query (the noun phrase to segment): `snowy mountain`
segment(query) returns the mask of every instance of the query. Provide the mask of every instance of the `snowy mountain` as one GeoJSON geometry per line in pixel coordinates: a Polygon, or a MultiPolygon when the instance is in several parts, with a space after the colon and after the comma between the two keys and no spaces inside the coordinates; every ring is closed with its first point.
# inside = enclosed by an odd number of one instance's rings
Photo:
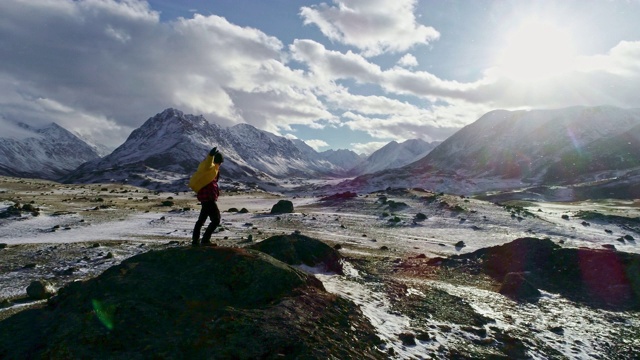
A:
{"type": "Polygon", "coordinates": [[[393,141],[373,153],[363,162],[352,168],[350,172],[355,175],[359,175],[377,172],[383,170],[399,168],[416,161],[424,157],[436,147],[441,142],[435,142],[429,143],[419,139],[413,139],[400,143],[393,141]]]}
{"type": "Polygon", "coordinates": [[[103,157],[111,153],[115,148],[106,146],[98,142],[96,139],[89,135],[85,134],[81,134],[77,132],[73,132],[73,134],[83,141],[89,146],[101,157],[103,157]]]}
{"type": "Polygon", "coordinates": [[[239,124],[227,129],[230,147],[236,151],[240,158],[253,168],[276,178],[303,177],[319,177],[342,172],[339,168],[319,157],[309,156],[309,154],[302,151],[291,140],[256,128],[248,124],[239,124]]]}
{"type": "Polygon", "coordinates": [[[352,168],[360,163],[364,160],[361,156],[350,150],[343,149],[335,150],[327,150],[319,153],[303,141],[298,139],[291,140],[301,152],[310,159],[313,159],[319,161],[326,161],[333,165],[332,170],[337,173],[345,174],[352,168]]]}
{"type": "Polygon", "coordinates": [[[209,123],[204,117],[185,114],[177,109],[168,109],[150,118],[139,128],[134,131],[125,142],[112,153],[104,158],[86,163],[64,179],[65,182],[84,183],[112,181],[124,182],[147,187],[186,189],[187,178],[195,171],[199,163],[213,146],[218,146],[226,158],[221,171],[222,178],[229,182],[259,183],[266,184],[276,180],[297,177],[311,178],[330,175],[341,170],[327,161],[320,158],[309,158],[290,140],[258,129],[248,124],[241,124],[225,129],[215,124],[209,123]]]}
{"type": "Polygon", "coordinates": [[[0,175],[40,178],[54,180],[68,173],[87,161],[95,159],[99,157],[98,153],[91,147],[72,133],[54,123],[42,128],[34,128],[22,123],[13,123],[4,121],[3,126],[3,131],[0,137],[0,175]]]}
{"type": "Polygon", "coordinates": [[[343,169],[348,170],[353,168],[363,162],[366,158],[357,154],[353,151],[344,149],[340,149],[336,150],[331,149],[319,153],[322,158],[337,166],[341,167],[343,169]]]}
{"type": "Polygon", "coordinates": [[[480,119],[457,132],[419,161],[397,170],[382,172],[356,179],[351,185],[379,188],[389,184],[401,187],[424,187],[446,192],[469,193],[534,186],[569,185],[618,177],[639,168],[638,154],[640,147],[640,109],[623,109],[602,106],[598,107],[576,107],[554,110],[512,111],[497,110],[484,115],[480,119]]]}

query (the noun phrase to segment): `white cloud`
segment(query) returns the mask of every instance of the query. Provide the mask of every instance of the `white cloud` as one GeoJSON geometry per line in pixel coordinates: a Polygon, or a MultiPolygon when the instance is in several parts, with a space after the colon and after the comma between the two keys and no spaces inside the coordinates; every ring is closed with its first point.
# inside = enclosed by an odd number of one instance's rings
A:
{"type": "Polygon", "coordinates": [[[416,57],[411,54],[405,54],[397,63],[399,66],[407,68],[412,68],[418,66],[418,61],[416,57]]]}
{"type": "Polygon", "coordinates": [[[398,52],[405,51],[417,44],[427,44],[439,38],[439,33],[433,28],[417,23],[414,13],[416,0],[333,0],[334,7],[324,3],[308,7],[302,7],[300,12],[305,24],[315,24],[325,36],[332,40],[356,47],[361,50],[365,56],[374,56],[388,52],[398,52]]]}
{"type": "Polygon", "coordinates": [[[203,114],[209,120],[223,125],[244,122],[274,133],[292,132],[293,125],[305,125],[315,129],[337,125],[364,132],[378,139],[403,141],[412,138],[439,141],[493,109],[539,108],[606,104],[624,107],[638,107],[640,98],[640,41],[623,41],[606,53],[577,58],[573,70],[542,81],[519,82],[509,78],[496,69],[488,69],[475,81],[464,82],[442,78],[426,71],[413,71],[419,59],[412,54],[405,54],[394,68],[383,68],[367,56],[384,52],[403,52],[417,44],[425,44],[437,38],[437,31],[417,23],[413,12],[416,1],[338,0],[329,5],[301,8],[305,23],[317,25],[330,39],[358,48],[362,53],[332,50],[314,39],[299,39],[288,44],[255,28],[238,26],[215,14],[161,23],[159,14],[144,1],[86,0],[2,0],[0,4],[0,116],[37,125],[54,121],[69,129],[115,145],[148,118],[168,107],[176,107],[188,113],[203,114]]]}
{"type": "Polygon", "coordinates": [[[314,139],[310,140],[304,140],[304,142],[315,150],[318,151],[322,148],[325,148],[329,146],[330,145],[326,142],[322,140],[317,139],[314,139]]]}
{"type": "MultiPolygon", "coordinates": [[[[287,55],[280,40],[256,29],[234,25],[221,17],[196,15],[191,19],[181,18],[173,22],[161,23],[158,15],[143,1],[86,0],[32,1],[5,0],[0,3],[0,38],[4,39],[0,52],[0,90],[4,104],[0,111],[6,118],[33,121],[54,120],[32,99],[45,99],[68,109],[66,122],[73,128],[93,127],[92,132],[112,130],[114,125],[122,129],[136,128],[149,117],[168,107],[177,107],[186,112],[205,115],[208,119],[225,125],[246,122],[269,131],[288,129],[291,124],[312,124],[319,119],[330,119],[332,115],[311,91],[316,85],[301,71],[292,69],[283,64],[287,55]]],[[[117,139],[122,142],[126,135],[117,139]]]]}
{"type": "Polygon", "coordinates": [[[352,147],[353,151],[354,151],[359,154],[370,155],[384,146],[388,144],[387,142],[369,142],[367,143],[354,143],[350,144],[352,147]]]}

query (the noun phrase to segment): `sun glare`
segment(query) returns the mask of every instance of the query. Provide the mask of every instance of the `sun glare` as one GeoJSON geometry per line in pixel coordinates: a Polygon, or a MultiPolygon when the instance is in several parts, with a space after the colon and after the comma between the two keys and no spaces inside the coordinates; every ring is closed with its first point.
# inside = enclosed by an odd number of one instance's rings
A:
{"type": "Polygon", "coordinates": [[[514,80],[527,81],[544,80],[559,75],[568,71],[573,67],[572,61],[574,55],[573,43],[569,31],[549,22],[538,19],[531,19],[523,22],[507,35],[506,43],[503,49],[498,55],[497,64],[501,73],[514,80]]]}

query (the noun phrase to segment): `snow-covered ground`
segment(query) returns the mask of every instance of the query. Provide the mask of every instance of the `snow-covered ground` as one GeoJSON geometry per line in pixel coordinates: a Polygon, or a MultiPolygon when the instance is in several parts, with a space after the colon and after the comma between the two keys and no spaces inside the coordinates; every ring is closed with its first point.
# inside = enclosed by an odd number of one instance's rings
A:
{"type": "MultiPolygon", "coordinates": [[[[549,238],[563,246],[600,248],[606,244],[613,244],[620,251],[640,253],[636,240],[620,242],[618,238],[628,235],[640,240],[640,233],[613,223],[590,222],[587,226],[574,215],[581,210],[595,211],[633,218],[640,216],[639,202],[526,203],[516,207],[507,207],[480,200],[447,195],[439,196],[436,201],[427,201],[421,192],[385,193],[386,201],[380,198],[381,194],[361,194],[355,198],[342,201],[324,202],[315,197],[286,198],[294,203],[294,214],[269,215],[269,210],[280,198],[271,194],[222,194],[219,204],[222,214],[222,229],[214,234],[213,241],[220,245],[237,246],[262,240],[274,235],[298,231],[332,245],[340,244],[346,257],[405,258],[421,254],[431,257],[471,252],[481,248],[503,244],[521,237],[549,238]],[[248,209],[246,213],[225,211],[231,208],[248,209]],[[418,213],[424,214],[426,219],[415,218],[418,213]]],[[[111,203],[107,194],[102,195],[110,207],[96,210],[90,205],[73,201],[72,196],[82,196],[83,192],[70,186],[58,186],[48,191],[49,198],[71,199],[63,203],[42,203],[40,216],[25,214],[20,218],[0,219],[0,242],[8,245],[131,242],[130,250],[112,250],[116,255],[112,261],[75,262],[76,273],[94,274],[89,268],[103,269],[136,253],[138,244],[175,242],[187,246],[199,208],[191,194],[155,194],[149,202],[172,197],[176,207],[127,208],[143,195],[127,193],[111,203]]],[[[604,359],[601,342],[608,341],[611,326],[639,329],[639,314],[616,313],[579,306],[553,294],[547,294],[536,304],[518,304],[493,291],[432,280],[412,285],[407,279],[408,293],[419,296],[423,293],[420,286],[428,285],[464,299],[478,312],[495,320],[493,327],[503,330],[527,332],[535,339],[532,343],[542,343],[568,359],[604,359]],[[548,330],[554,327],[562,327],[563,335],[548,330]]],[[[471,335],[456,328],[449,332],[440,332],[429,341],[417,341],[415,346],[402,345],[397,334],[417,331],[408,316],[393,309],[386,294],[374,283],[365,281],[351,265],[347,264],[347,275],[317,274],[329,291],[350,299],[359,305],[394,353],[392,357],[404,359],[444,358],[440,349],[471,335]]],[[[28,282],[30,274],[16,264],[15,269],[0,274],[0,301],[15,296],[20,289],[6,284],[28,282]]],[[[13,190],[7,187],[1,190],[0,212],[13,205],[12,196],[28,199],[27,193],[9,195],[13,190]]],[[[544,354],[533,349],[528,352],[532,358],[544,359],[544,354]]]]}

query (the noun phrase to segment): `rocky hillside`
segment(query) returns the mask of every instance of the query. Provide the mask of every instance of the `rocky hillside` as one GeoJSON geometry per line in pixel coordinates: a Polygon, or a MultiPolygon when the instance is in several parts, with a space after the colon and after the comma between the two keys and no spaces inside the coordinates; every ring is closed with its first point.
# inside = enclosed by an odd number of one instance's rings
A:
{"type": "Polygon", "coordinates": [[[234,248],[201,247],[197,248],[183,247],[145,253],[128,259],[93,279],[66,285],[44,308],[24,311],[2,321],[0,328],[0,359],[42,358],[91,358],[95,359],[168,358],[219,358],[252,359],[299,358],[382,359],[384,354],[375,348],[380,342],[372,326],[354,303],[326,292],[321,282],[314,277],[291,267],[259,251],[234,248]]]}

